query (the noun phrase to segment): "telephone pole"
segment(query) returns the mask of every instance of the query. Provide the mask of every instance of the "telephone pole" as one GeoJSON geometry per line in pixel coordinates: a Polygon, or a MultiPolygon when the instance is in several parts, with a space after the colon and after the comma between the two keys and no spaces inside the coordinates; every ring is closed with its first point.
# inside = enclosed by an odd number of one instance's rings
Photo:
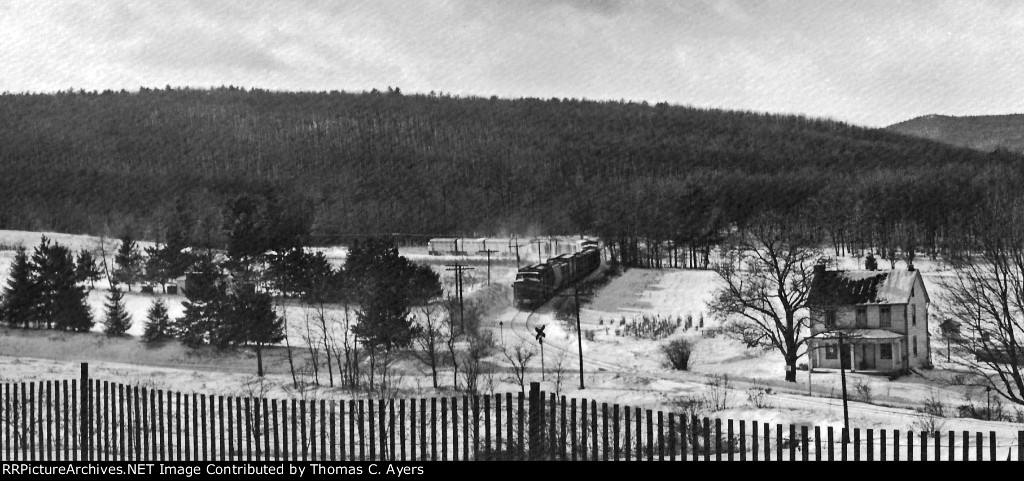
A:
{"type": "Polygon", "coordinates": [[[491,254],[499,252],[500,251],[488,249],[486,250],[482,251],[486,253],[487,259],[487,284],[489,287],[491,276],[491,254]]]}
{"type": "Polygon", "coordinates": [[[457,263],[446,265],[446,271],[455,271],[456,286],[460,312],[460,324],[463,331],[465,333],[464,314],[463,291],[462,272],[466,270],[473,270],[473,268],[457,263]]]}
{"type": "Polygon", "coordinates": [[[521,263],[519,248],[520,247],[527,245],[525,244],[520,244],[517,237],[514,237],[513,239],[517,263],[517,269],[520,267],[521,263]]]}
{"type": "Polygon", "coordinates": [[[543,240],[539,239],[535,239],[529,242],[532,244],[537,244],[538,262],[538,264],[544,263],[541,257],[541,246],[544,242],[543,240]]]}
{"type": "Polygon", "coordinates": [[[584,382],[583,367],[582,344],[581,335],[580,308],[578,288],[578,280],[574,285],[574,296],[576,316],[578,347],[580,378],[580,388],[581,390],[585,389],[584,382]]]}
{"type": "MultiPolygon", "coordinates": [[[[585,389],[584,381],[582,347],[582,337],[580,315],[580,307],[578,287],[578,280],[574,285],[574,291],[573,296],[575,303],[575,309],[577,333],[579,364],[580,386],[581,390],[585,389]]],[[[566,293],[558,296],[559,297],[567,297],[566,293]]]]}

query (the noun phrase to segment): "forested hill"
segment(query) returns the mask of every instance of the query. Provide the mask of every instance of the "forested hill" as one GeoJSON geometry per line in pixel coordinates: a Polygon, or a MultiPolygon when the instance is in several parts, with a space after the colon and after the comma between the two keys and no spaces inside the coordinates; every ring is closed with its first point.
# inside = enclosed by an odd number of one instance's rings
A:
{"type": "Polygon", "coordinates": [[[905,220],[936,234],[954,217],[968,211],[993,180],[1019,180],[1019,156],[986,154],[879,130],[802,117],[619,102],[543,99],[454,98],[446,95],[404,95],[397,91],[362,93],[294,93],[228,88],[210,90],[168,89],[95,93],[9,94],[0,95],[0,228],[117,234],[128,227],[141,237],[160,241],[164,220],[177,208],[187,210],[214,238],[225,199],[247,191],[271,195],[311,213],[313,229],[321,238],[384,233],[435,235],[487,235],[505,232],[590,233],[606,236],[627,235],[661,239],[707,236],[764,210],[813,206],[823,214],[817,218],[858,231],[905,220]]]}
{"type": "Polygon", "coordinates": [[[953,145],[990,152],[1000,148],[1024,154],[1024,115],[1019,114],[1011,115],[975,116],[962,117],[933,115],[919,117],[889,126],[888,130],[899,133],[938,141],[953,145]]]}

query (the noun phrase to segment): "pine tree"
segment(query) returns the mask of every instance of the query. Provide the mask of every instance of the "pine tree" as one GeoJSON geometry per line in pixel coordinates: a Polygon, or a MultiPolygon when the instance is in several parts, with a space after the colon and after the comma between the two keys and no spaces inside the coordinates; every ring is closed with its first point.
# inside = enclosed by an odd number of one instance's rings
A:
{"type": "Polygon", "coordinates": [[[254,293],[239,292],[231,295],[230,310],[225,320],[226,327],[231,331],[231,342],[249,344],[253,346],[257,356],[257,373],[261,378],[264,374],[262,353],[265,346],[281,342],[285,337],[284,325],[285,319],[277,314],[274,309],[271,297],[267,294],[258,292],[254,293]]]}
{"type": "Polygon", "coordinates": [[[3,302],[0,306],[0,318],[10,327],[26,327],[32,314],[33,306],[37,296],[36,287],[32,278],[33,271],[26,248],[19,246],[8,277],[7,285],[3,293],[3,302]]]}
{"type": "Polygon", "coordinates": [[[91,251],[83,248],[79,253],[76,265],[76,279],[79,283],[88,281],[94,287],[96,281],[100,279],[102,274],[91,251]]]}
{"type": "Polygon", "coordinates": [[[85,288],[77,285],[76,267],[73,255],[68,248],[57,243],[52,243],[44,236],[32,255],[31,262],[35,284],[36,301],[33,305],[30,317],[37,327],[45,327],[76,331],[89,331],[94,324],[91,311],[87,303],[87,293],[85,288]]]}
{"type": "Polygon", "coordinates": [[[145,248],[146,256],[144,263],[144,274],[143,279],[148,283],[162,285],[166,294],[166,284],[170,277],[170,265],[168,261],[168,252],[167,247],[158,244],[155,246],[145,248]]]}
{"type": "Polygon", "coordinates": [[[130,314],[126,311],[122,301],[124,295],[115,287],[110,290],[107,304],[105,306],[106,312],[106,316],[104,320],[104,332],[109,336],[125,336],[132,325],[132,320],[130,314]]]}
{"type": "Polygon", "coordinates": [[[161,342],[171,337],[171,323],[166,306],[162,299],[156,298],[147,313],[144,332],[142,336],[142,342],[153,343],[161,342]]]}
{"type": "Polygon", "coordinates": [[[122,237],[120,246],[115,256],[115,262],[117,266],[113,274],[113,282],[117,284],[125,283],[129,292],[131,291],[131,285],[138,282],[141,276],[143,264],[143,257],[136,243],[130,234],[126,234],[122,237]]]}
{"type": "Polygon", "coordinates": [[[226,335],[220,325],[226,311],[227,295],[220,271],[220,267],[205,257],[200,260],[195,269],[189,276],[188,283],[184,290],[187,301],[183,302],[184,315],[174,321],[174,334],[184,344],[189,347],[197,347],[206,343],[223,345],[226,335]]]}

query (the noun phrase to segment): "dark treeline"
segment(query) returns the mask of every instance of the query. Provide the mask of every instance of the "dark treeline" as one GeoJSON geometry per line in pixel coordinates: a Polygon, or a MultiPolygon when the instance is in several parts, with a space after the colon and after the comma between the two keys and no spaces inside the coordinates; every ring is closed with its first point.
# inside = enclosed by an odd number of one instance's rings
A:
{"type": "MultiPolygon", "coordinates": [[[[247,192],[308,217],[316,244],[399,232],[418,242],[430,236],[498,235],[504,233],[593,234],[613,243],[613,252],[628,265],[701,265],[710,246],[763,211],[809,213],[840,253],[850,249],[931,253],[970,247],[974,233],[963,226],[994,184],[1020,184],[1020,156],[1002,151],[989,154],[828,120],[639,103],[548,99],[455,98],[445,95],[402,95],[397,89],[370,93],[288,93],[230,88],[209,89],[143,89],[138,92],[64,92],[53,94],[7,94],[0,96],[0,190],[0,228],[89,233],[133,231],[140,237],[163,242],[168,218],[185,213],[201,225],[220,226],[227,201],[247,192]],[[669,241],[683,248],[662,252],[669,241]]],[[[226,246],[230,240],[208,228],[210,245],[226,246]]]]}

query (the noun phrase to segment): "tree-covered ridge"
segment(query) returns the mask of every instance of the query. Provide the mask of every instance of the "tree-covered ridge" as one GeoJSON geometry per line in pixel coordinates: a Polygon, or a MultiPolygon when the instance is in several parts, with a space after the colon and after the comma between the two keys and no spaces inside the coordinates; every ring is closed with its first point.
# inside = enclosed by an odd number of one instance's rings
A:
{"type": "Polygon", "coordinates": [[[1018,153],[1024,153],[1024,114],[1010,114],[1008,115],[968,116],[960,117],[956,116],[930,115],[919,117],[891,125],[886,129],[895,132],[988,152],[998,149],[1003,149],[1018,153]]]}
{"type": "Polygon", "coordinates": [[[968,216],[991,183],[1020,180],[1019,156],[1003,153],[992,155],[822,119],[638,103],[553,99],[454,98],[446,95],[404,95],[396,90],[369,93],[283,92],[223,88],[211,90],[163,89],[122,92],[0,95],[0,187],[6,195],[0,206],[0,227],[89,233],[133,229],[141,237],[165,242],[167,219],[185,211],[207,229],[211,244],[228,244],[221,226],[227,199],[252,192],[311,210],[317,242],[370,234],[489,235],[511,232],[575,233],[584,231],[611,239],[625,237],[700,243],[762,211],[813,207],[839,233],[867,229],[865,243],[878,236],[879,223],[912,223],[937,241],[955,217],[968,216]]]}

